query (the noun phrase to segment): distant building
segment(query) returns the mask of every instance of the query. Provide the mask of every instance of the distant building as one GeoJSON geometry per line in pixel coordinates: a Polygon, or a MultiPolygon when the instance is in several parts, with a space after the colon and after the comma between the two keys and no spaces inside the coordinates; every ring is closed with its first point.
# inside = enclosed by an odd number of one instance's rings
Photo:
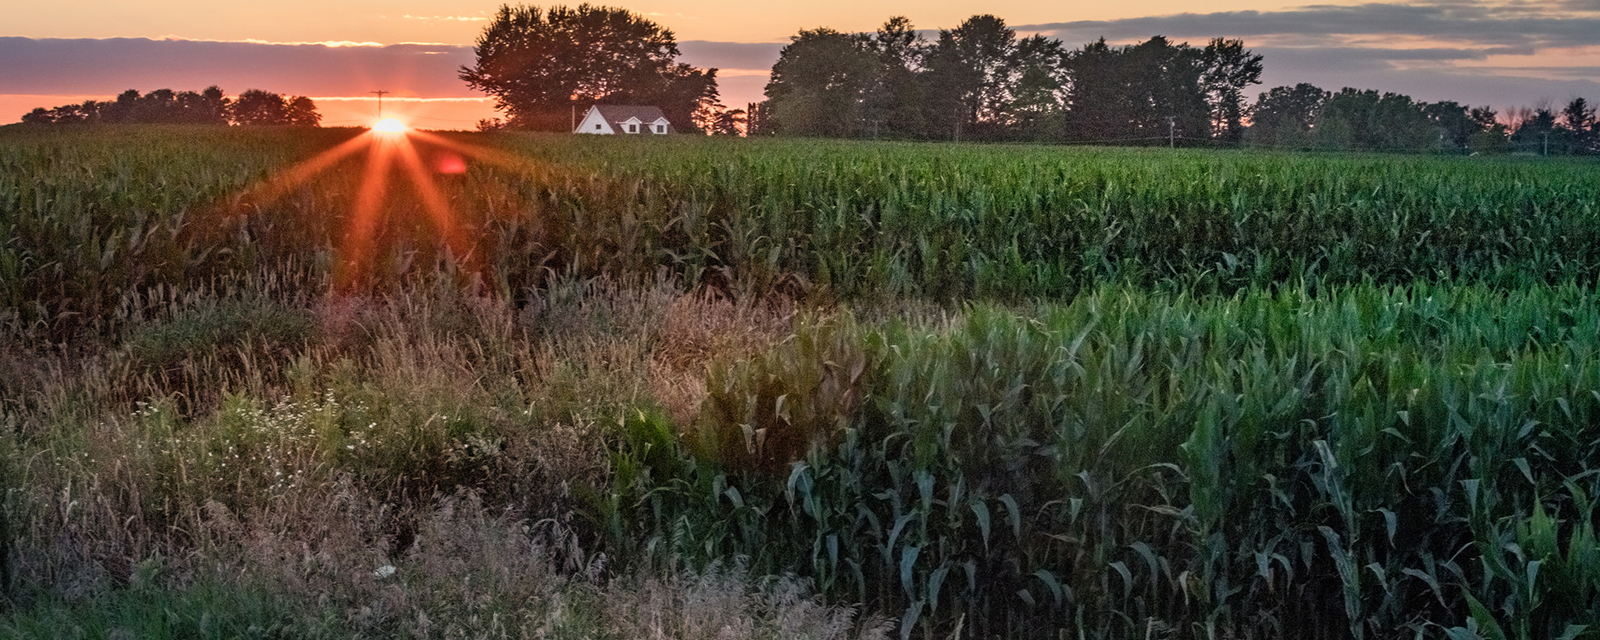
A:
{"type": "Polygon", "coordinates": [[[664,135],[673,132],[671,124],[658,107],[647,106],[595,105],[590,107],[579,123],[574,133],[605,135],[624,134],[647,134],[664,135]]]}

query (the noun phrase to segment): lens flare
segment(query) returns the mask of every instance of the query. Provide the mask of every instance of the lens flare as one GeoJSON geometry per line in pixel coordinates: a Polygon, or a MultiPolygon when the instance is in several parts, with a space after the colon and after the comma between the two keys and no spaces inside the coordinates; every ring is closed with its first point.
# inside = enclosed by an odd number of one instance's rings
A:
{"type": "Polygon", "coordinates": [[[435,231],[449,261],[454,262],[463,274],[477,282],[493,282],[493,275],[479,254],[474,235],[477,228],[452,209],[449,197],[434,180],[439,176],[465,173],[469,162],[479,162],[515,174],[547,177],[561,172],[548,164],[525,157],[456,140],[430,132],[408,129],[398,119],[383,119],[368,130],[243,190],[235,198],[238,211],[262,211],[258,205],[285,197],[317,175],[333,169],[335,165],[365,150],[365,158],[345,229],[335,248],[334,290],[344,293],[360,291],[374,275],[385,244],[394,242],[386,234],[391,226],[411,224],[406,220],[390,218],[397,213],[394,195],[416,202],[435,231]],[[391,186],[410,186],[410,194],[394,194],[391,186]],[[410,184],[391,185],[392,180],[410,184]]]}

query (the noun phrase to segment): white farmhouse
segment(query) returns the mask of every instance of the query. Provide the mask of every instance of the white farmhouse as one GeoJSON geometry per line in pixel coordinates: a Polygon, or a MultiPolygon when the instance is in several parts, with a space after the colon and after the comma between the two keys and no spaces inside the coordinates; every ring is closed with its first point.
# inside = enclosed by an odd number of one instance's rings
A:
{"type": "Polygon", "coordinates": [[[648,134],[664,135],[672,132],[672,126],[658,107],[646,106],[594,105],[589,108],[584,117],[580,120],[574,133],[609,135],[618,134],[648,134]]]}

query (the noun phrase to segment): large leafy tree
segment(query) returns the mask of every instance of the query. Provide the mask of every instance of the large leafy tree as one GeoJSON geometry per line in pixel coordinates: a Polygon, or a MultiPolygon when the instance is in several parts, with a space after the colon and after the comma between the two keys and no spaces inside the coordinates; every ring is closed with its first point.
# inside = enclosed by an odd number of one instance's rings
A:
{"type": "Polygon", "coordinates": [[[1388,150],[1423,150],[1437,146],[1438,136],[1425,112],[1426,104],[1414,102],[1408,95],[1346,88],[1331,95],[1323,107],[1317,122],[1314,136],[1320,146],[1333,149],[1388,150]]]}
{"type": "Polygon", "coordinates": [[[1159,140],[1174,135],[1186,138],[1201,138],[1210,136],[1210,109],[1202,79],[1207,70],[1204,52],[1184,44],[1174,44],[1163,36],[1155,36],[1145,42],[1125,47],[1111,47],[1102,38],[1069,55],[1066,65],[1070,84],[1068,95],[1071,136],[1086,140],[1159,140]]]}
{"type": "Polygon", "coordinates": [[[781,51],[765,90],[772,113],[771,127],[777,132],[795,135],[849,136],[863,130],[863,96],[871,85],[878,67],[878,56],[872,49],[870,39],[863,34],[842,33],[828,28],[801,31],[781,51]]]}
{"type": "Polygon", "coordinates": [[[1202,76],[1202,83],[1211,111],[1211,124],[1214,137],[1229,141],[1238,141],[1243,133],[1244,89],[1253,84],[1260,84],[1260,76],[1263,70],[1262,56],[1245,49],[1243,40],[1213,38],[1201,53],[1205,70],[1202,76]]]}
{"type": "Polygon", "coordinates": [[[909,19],[903,16],[889,18],[869,39],[870,47],[877,54],[877,67],[867,86],[863,100],[863,118],[873,137],[881,135],[894,136],[920,135],[925,128],[926,113],[923,86],[918,76],[922,69],[929,45],[916,31],[909,19]]]}
{"type": "Polygon", "coordinates": [[[1311,133],[1321,109],[1330,96],[1327,91],[1308,83],[1301,83],[1294,86],[1280,86],[1261,93],[1251,111],[1252,123],[1248,133],[1249,141],[1254,144],[1279,147],[1297,147],[1309,144],[1311,133]]]}
{"type": "Polygon", "coordinates": [[[575,8],[502,5],[476,42],[476,65],[461,68],[459,76],[471,87],[491,95],[513,128],[540,130],[568,130],[571,110],[602,102],[652,104],[660,107],[681,131],[694,128],[697,115],[717,102],[715,69],[703,70],[674,62],[679,53],[673,32],[628,10],[584,4],[575,8]]]}
{"type": "Polygon", "coordinates": [[[983,137],[993,133],[1003,118],[1002,114],[1010,99],[1009,89],[1017,70],[1014,57],[1017,47],[1016,33],[999,17],[985,14],[972,16],[953,30],[942,30],[927,59],[930,96],[935,98],[936,122],[942,121],[948,124],[951,137],[983,137]]]}

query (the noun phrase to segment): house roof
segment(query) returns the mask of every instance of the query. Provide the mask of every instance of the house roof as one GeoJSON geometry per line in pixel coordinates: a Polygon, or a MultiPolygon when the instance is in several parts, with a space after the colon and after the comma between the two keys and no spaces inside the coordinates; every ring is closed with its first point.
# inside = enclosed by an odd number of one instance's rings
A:
{"type": "Polygon", "coordinates": [[[604,105],[593,105],[605,121],[619,126],[629,120],[634,118],[643,123],[653,123],[658,120],[667,120],[659,108],[654,106],[604,105]]]}

